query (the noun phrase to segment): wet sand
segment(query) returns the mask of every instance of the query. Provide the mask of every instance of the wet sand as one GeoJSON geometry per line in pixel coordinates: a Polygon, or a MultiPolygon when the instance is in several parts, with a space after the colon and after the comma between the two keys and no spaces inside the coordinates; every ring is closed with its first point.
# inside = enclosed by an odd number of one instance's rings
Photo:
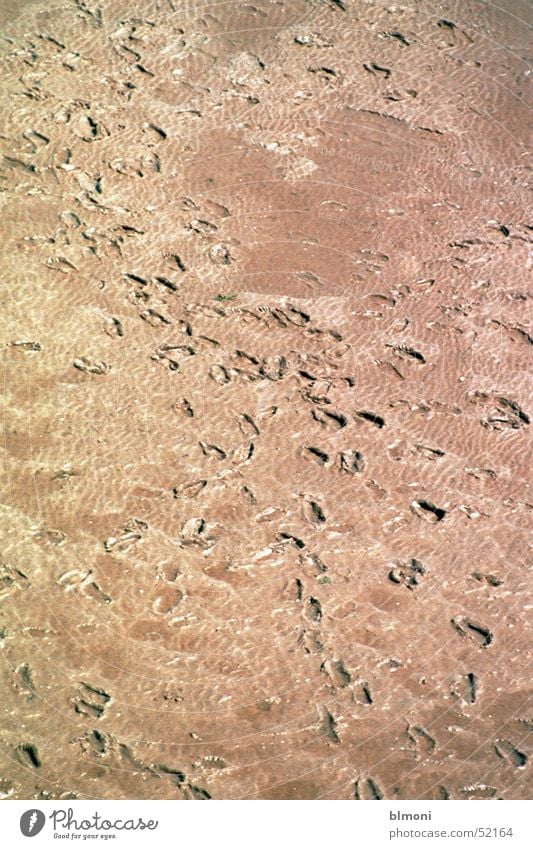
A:
{"type": "Polygon", "coordinates": [[[533,506],[528,477],[531,454],[529,225],[527,214],[528,43],[526,2],[343,2],[339,0],[236,3],[67,0],[56,4],[3,5],[1,101],[2,328],[4,412],[0,639],[2,692],[0,794],[3,798],[352,799],[527,799],[531,745],[528,537],[533,506]]]}

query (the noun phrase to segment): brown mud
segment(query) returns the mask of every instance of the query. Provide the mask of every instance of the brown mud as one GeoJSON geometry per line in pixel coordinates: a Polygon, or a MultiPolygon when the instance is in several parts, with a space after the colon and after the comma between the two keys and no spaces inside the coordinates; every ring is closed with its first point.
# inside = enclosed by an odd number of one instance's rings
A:
{"type": "Polygon", "coordinates": [[[531,457],[530,315],[527,124],[527,3],[317,0],[206,3],[195,0],[66,0],[57,3],[3,4],[1,102],[2,331],[4,411],[0,641],[2,692],[0,793],[3,798],[511,799],[528,797],[532,722],[528,643],[528,536],[533,506],[527,475],[531,457]]]}

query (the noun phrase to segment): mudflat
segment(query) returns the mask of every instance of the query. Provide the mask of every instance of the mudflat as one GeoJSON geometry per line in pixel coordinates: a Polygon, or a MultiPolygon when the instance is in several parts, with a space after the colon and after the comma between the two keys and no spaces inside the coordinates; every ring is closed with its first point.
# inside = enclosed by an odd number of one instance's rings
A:
{"type": "Polygon", "coordinates": [[[190,0],[66,0],[56,3],[2,4],[0,213],[3,232],[1,287],[4,410],[0,646],[2,690],[0,796],[13,799],[518,799],[528,797],[532,723],[528,640],[528,541],[533,505],[527,472],[531,459],[530,318],[528,188],[528,3],[302,0],[212,4],[190,0]]]}

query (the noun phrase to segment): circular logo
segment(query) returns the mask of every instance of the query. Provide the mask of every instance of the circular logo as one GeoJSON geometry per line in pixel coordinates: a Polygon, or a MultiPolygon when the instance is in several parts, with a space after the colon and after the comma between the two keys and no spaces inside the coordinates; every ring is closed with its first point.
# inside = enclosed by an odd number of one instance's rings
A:
{"type": "Polygon", "coordinates": [[[40,833],[45,824],[46,818],[44,813],[37,809],[30,809],[23,813],[20,819],[20,828],[23,835],[27,837],[33,837],[40,833]]]}

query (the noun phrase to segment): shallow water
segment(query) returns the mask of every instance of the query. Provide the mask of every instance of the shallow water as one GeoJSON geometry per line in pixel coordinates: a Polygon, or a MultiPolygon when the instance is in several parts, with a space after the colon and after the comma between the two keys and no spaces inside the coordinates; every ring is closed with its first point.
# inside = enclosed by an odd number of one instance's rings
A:
{"type": "Polygon", "coordinates": [[[0,790],[5,798],[526,798],[529,767],[527,532],[531,524],[528,255],[526,4],[410,3],[259,2],[252,4],[69,2],[3,9],[1,214],[4,232],[2,283],[5,415],[2,595],[3,719],[0,790]]]}

